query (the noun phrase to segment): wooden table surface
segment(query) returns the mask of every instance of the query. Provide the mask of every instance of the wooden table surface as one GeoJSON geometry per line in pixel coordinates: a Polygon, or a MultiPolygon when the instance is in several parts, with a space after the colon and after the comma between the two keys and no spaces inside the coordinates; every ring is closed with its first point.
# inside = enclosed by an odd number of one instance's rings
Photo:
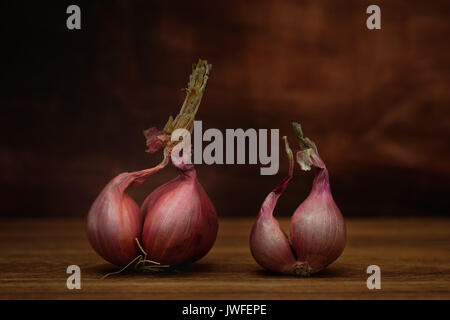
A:
{"type": "MultiPolygon", "coordinates": [[[[167,274],[123,274],[105,279],[99,278],[116,269],[103,260],[91,249],[84,232],[84,223],[81,219],[48,220],[0,220],[0,299],[6,299],[450,299],[450,219],[346,219],[348,232],[348,244],[343,254],[337,261],[322,272],[311,278],[300,278],[276,275],[263,271],[254,261],[249,250],[248,239],[252,219],[224,219],[220,220],[219,234],[215,246],[206,257],[185,270],[167,274]],[[80,265],[82,290],[67,290],[66,285],[66,267],[73,264],[80,265]],[[380,266],[382,288],[378,290],[368,290],[366,284],[367,277],[366,268],[373,264],[380,266]]],[[[282,224],[287,231],[288,219],[281,219],[282,224]]]]}

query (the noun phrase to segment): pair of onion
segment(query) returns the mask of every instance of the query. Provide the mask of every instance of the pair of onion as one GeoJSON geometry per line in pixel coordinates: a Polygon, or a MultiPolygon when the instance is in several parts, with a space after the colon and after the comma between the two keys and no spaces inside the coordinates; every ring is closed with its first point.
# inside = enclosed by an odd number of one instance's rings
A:
{"type": "Polygon", "coordinates": [[[177,142],[170,140],[170,134],[175,130],[181,128],[191,130],[208,78],[211,67],[206,61],[200,60],[193,69],[186,91],[186,98],[179,114],[175,119],[171,117],[162,131],[152,128],[144,131],[147,141],[148,152],[153,153],[164,147],[162,163],[153,168],[135,172],[120,174],[111,180],[101,192],[89,210],[87,221],[87,234],[91,245],[99,255],[109,262],[121,267],[127,267],[136,261],[135,268],[155,270],[162,267],[196,261],[201,258],[211,249],[217,236],[218,224],[215,208],[201,185],[197,180],[195,168],[191,165],[173,162],[178,171],[178,176],[155,190],[148,196],[140,207],[126,192],[127,187],[140,185],[151,175],[165,168],[169,162],[170,154],[177,142]]]}
{"type": "Polygon", "coordinates": [[[299,140],[300,149],[296,154],[296,159],[302,170],[309,171],[313,166],[317,170],[311,191],[308,196],[298,207],[291,218],[290,229],[290,240],[273,215],[273,211],[280,196],[286,189],[293,175],[294,163],[293,154],[285,137],[283,137],[289,161],[289,174],[266,198],[263,203],[250,235],[250,246],[253,257],[262,267],[270,271],[303,276],[307,276],[320,271],[337,259],[343,252],[346,242],[346,229],[342,215],[333,199],[330,188],[328,171],[318,152],[316,145],[309,139],[303,136],[299,123],[293,123],[294,129],[299,140]]]}

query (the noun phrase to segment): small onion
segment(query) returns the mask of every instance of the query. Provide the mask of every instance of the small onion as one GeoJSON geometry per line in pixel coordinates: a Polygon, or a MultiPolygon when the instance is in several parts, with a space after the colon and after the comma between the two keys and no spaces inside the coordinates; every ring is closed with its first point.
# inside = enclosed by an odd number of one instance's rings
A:
{"type": "Polygon", "coordinates": [[[104,188],[92,205],[88,213],[86,229],[89,242],[96,252],[107,261],[118,266],[124,266],[138,256],[138,247],[134,239],[140,240],[143,220],[139,207],[136,203],[125,191],[129,186],[141,184],[148,176],[159,171],[165,167],[168,161],[166,156],[162,163],[155,167],[150,169],[129,173],[121,173],[109,182],[104,188]]]}
{"type": "Polygon", "coordinates": [[[309,195],[296,210],[291,219],[290,228],[290,240],[273,215],[273,211],[279,198],[286,188],[293,174],[293,155],[286,138],[283,136],[289,161],[289,174],[266,198],[263,203],[250,235],[250,246],[253,257],[262,267],[270,271],[303,276],[308,276],[320,271],[337,259],[343,252],[346,242],[346,230],[344,220],[340,211],[333,199],[330,189],[328,171],[316,148],[315,144],[309,139],[304,137],[299,124],[294,123],[294,128],[300,143],[301,150],[297,152],[296,159],[302,170],[310,170],[312,166],[318,169],[309,195]]]}
{"type": "Polygon", "coordinates": [[[177,165],[179,176],[159,187],[148,196],[144,202],[141,209],[145,220],[142,235],[142,244],[150,259],[164,264],[175,265],[188,262],[193,262],[203,257],[212,247],[216,239],[218,228],[218,220],[214,206],[196,177],[196,172],[193,165],[177,165]]]}

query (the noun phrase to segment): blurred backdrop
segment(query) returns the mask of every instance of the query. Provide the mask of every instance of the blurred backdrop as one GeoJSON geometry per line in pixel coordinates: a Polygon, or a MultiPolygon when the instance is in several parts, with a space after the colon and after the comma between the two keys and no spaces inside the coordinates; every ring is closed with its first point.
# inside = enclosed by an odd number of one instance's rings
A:
{"type": "MultiPolygon", "coordinates": [[[[147,168],[158,163],[162,155],[147,155],[142,130],[152,126],[162,127],[170,114],[176,115],[184,99],[182,88],[186,86],[192,63],[201,58],[208,59],[213,68],[197,118],[203,121],[203,128],[280,128],[280,135],[288,135],[292,146],[297,146],[290,124],[293,120],[300,122],[306,135],[315,141],[330,171],[332,192],[344,216],[448,215],[450,211],[449,191],[450,165],[450,83],[449,34],[450,2],[445,0],[345,1],[322,0],[194,1],[3,1],[1,5],[1,70],[0,74],[1,136],[1,215],[9,217],[32,216],[85,216],[92,202],[110,179],[121,172],[147,168]],[[372,32],[366,28],[366,7],[377,3],[382,9],[382,30],[372,32]],[[66,7],[78,3],[82,13],[82,30],[70,32],[66,27],[66,7]]],[[[260,165],[197,165],[199,179],[214,203],[220,216],[255,216],[264,198],[287,173],[287,160],[281,149],[280,172],[274,176],[259,176],[260,165]]],[[[307,195],[313,178],[312,173],[303,173],[297,168],[293,181],[276,208],[276,215],[290,215],[307,195]]],[[[129,193],[139,202],[155,188],[175,176],[175,169],[168,168],[137,188],[130,188],[129,193]]]]}

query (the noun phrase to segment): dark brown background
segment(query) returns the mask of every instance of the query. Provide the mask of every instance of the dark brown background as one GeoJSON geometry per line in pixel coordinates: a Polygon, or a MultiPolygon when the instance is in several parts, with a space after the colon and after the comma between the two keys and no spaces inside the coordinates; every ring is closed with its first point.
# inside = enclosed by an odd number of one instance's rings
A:
{"type": "MultiPolygon", "coordinates": [[[[75,1],[82,9],[82,31],[68,31],[65,26],[67,1],[1,1],[1,44],[0,103],[2,111],[1,177],[2,199],[1,212],[2,216],[83,216],[104,185],[118,173],[146,168],[157,163],[161,155],[147,155],[141,130],[154,125],[161,127],[170,114],[175,115],[184,99],[181,89],[186,85],[191,66],[198,58],[208,59],[213,69],[198,116],[205,128],[280,128],[282,135],[288,135],[293,146],[295,141],[289,123],[294,120],[302,123],[306,135],[315,140],[330,170],[333,195],[345,216],[402,215],[448,215],[450,206],[449,193],[450,82],[449,35],[450,1],[349,1],[318,0],[304,1],[75,1]],[[366,9],[369,4],[379,4],[382,9],[382,31],[370,31],[365,28],[366,9]]],[[[259,176],[259,165],[198,166],[199,178],[213,201],[220,216],[255,216],[264,197],[286,174],[286,160],[282,151],[281,170],[277,176],[259,176]]],[[[313,175],[301,173],[297,167],[295,179],[277,207],[277,215],[290,215],[307,194],[313,175]]],[[[152,178],[141,187],[129,191],[139,202],[154,188],[174,176],[176,172],[170,168],[152,178]]]]}

